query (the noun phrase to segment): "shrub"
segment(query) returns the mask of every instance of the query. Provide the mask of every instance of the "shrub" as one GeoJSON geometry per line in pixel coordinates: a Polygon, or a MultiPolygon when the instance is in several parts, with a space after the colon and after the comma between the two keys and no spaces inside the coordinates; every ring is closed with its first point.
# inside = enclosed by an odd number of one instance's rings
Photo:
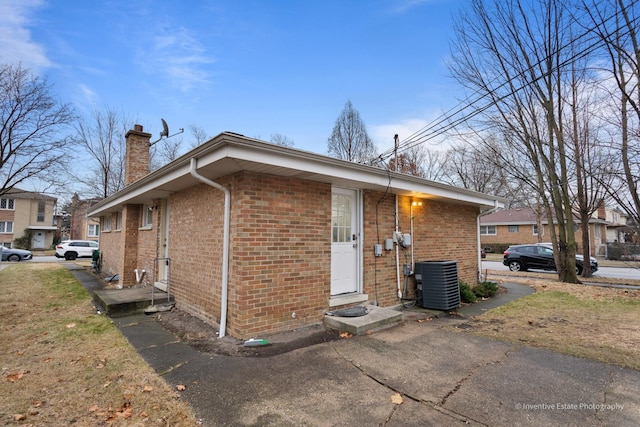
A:
{"type": "Polygon", "coordinates": [[[14,239],[13,243],[13,247],[21,249],[31,250],[31,243],[33,235],[33,231],[30,229],[25,229],[23,232],[23,236],[19,238],[14,239]]]}
{"type": "Polygon", "coordinates": [[[461,299],[463,303],[475,303],[477,300],[476,296],[470,287],[465,282],[461,281],[459,283],[461,299]]]}
{"type": "Polygon", "coordinates": [[[497,284],[498,283],[485,281],[480,283],[473,287],[472,291],[475,296],[482,298],[492,297],[496,295],[498,289],[497,284]]]}

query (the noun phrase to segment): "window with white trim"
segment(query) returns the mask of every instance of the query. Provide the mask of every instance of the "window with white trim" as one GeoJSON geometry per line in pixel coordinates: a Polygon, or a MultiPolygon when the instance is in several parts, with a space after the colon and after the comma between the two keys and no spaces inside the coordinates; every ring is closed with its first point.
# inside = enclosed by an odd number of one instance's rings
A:
{"type": "Polygon", "coordinates": [[[89,224],[88,227],[88,237],[98,237],[99,235],[100,228],[99,224],[89,224]]]}
{"type": "Polygon", "coordinates": [[[112,219],[111,214],[106,215],[108,216],[103,217],[102,228],[103,231],[108,232],[106,231],[111,231],[111,223],[112,219]]]}
{"type": "Polygon", "coordinates": [[[482,235],[496,235],[496,226],[494,225],[488,225],[482,226],[481,224],[480,229],[481,236],[482,235]]]}
{"type": "Polygon", "coordinates": [[[0,198],[0,210],[14,210],[15,208],[15,201],[14,199],[4,198],[0,198]]]}
{"type": "Polygon", "coordinates": [[[44,201],[40,201],[38,202],[37,215],[37,222],[44,222],[45,220],[45,210],[46,206],[44,201]]]}
{"type": "Polygon", "coordinates": [[[512,233],[516,233],[520,230],[519,229],[518,225],[509,225],[508,228],[508,232],[512,233]]]}
{"type": "Polygon", "coordinates": [[[149,228],[152,226],[153,218],[153,207],[150,205],[144,205],[143,208],[142,212],[141,225],[142,228],[149,228]]]}
{"type": "Polygon", "coordinates": [[[0,221],[0,233],[13,233],[13,221],[0,221]]]}
{"type": "Polygon", "coordinates": [[[118,231],[122,229],[122,212],[118,212],[116,213],[115,230],[118,231]]]}
{"type": "Polygon", "coordinates": [[[539,235],[537,234],[544,235],[544,226],[541,227],[540,233],[539,234],[538,226],[539,225],[535,224],[533,226],[533,235],[539,235]]]}

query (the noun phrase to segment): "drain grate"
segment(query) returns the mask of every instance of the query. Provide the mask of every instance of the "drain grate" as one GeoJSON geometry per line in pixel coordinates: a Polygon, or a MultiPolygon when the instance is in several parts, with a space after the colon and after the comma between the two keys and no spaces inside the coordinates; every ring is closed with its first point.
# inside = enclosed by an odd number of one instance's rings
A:
{"type": "Polygon", "coordinates": [[[360,317],[366,315],[370,311],[366,307],[362,306],[354,306],[356,307],[347,308],[334,311],[326,313],[329,315],[339,317],[360,317]]]}

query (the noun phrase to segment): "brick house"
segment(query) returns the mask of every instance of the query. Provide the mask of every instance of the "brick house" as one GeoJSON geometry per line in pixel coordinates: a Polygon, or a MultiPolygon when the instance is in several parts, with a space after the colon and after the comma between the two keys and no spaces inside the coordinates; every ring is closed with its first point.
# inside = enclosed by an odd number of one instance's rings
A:
{"type": "MultiPolygon", "coordinates": [[[[528,207],[523,208],[504,209],[482,216],[480,222],[481,243],[482,247],[491,247],[495,245],[526,244],[548,242],[552,239],[548,230],[549,225],[546,215],[528,207]]],[[[593,216],[589,222],[589,227],[591,239],[590,248],[592,256],[605,255],[607,235],[607,222],[603,205],[593,216]]],[[[576,224],[575,235],[579,254],[582,248],[582,233],[579,218],[574,218],[576,224]]]]}
{"type": "Polygon", "coordinates": [[[27,229],[31,234],[31,238],[28,244],[30,250],[44,250],[52,247],[58,228],[55,222],[54,214],[57,202],[57,198],[39,193],[14,188],[0,197],[0,245],[7,247],[14,247],[14,240],[23,237],[27,229]]]}
{"type": "Polygon", "coordinates": [[[177,306],[209,323],[219,325],[221,337],[227,332],[238,338],[299,328],[306,325],[321,323],[325,311],[375,300],[381,307],[398,305],[403,265],[422,260],[456,260],[461,281],[476,283],[479,270],[479,216],[483,211],[503,206],[501,199],[415,177],[264,142],[226,131],[150,174],[148,164],[150,135],[138,125],[127,133],[126,188],[93,206],[88,214],[101,218],[101,248],[104,272],[118,275],[123,286],[136,285],[135,269],[147,271],[149,281],[162,288],[168,281],[177,306]],[[384,246],[385,240],[393,238],[395,229],[412,235],[412,245],[401,249],[399,245],[384,246]],[[386,248],[374,254],[374,245],[386,248]]]}
{"type": "Polygon", "coordinates": [[[101,199],[96,198],[86,199],[80,199],[79,194],[74,194],[68,207],[69,213],[68,224],[68,230],[63,230],[62,239],[83,240],[98,240],[100,235],[100,224],[99,219],[94,218],[87,215],[88,210],[101,199]]]}

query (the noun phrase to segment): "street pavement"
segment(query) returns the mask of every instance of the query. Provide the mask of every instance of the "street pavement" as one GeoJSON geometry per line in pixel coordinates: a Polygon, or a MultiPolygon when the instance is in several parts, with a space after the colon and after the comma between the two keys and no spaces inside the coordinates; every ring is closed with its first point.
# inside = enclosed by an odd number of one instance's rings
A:
{"type": "MultiPolygon", "coordinates": [[[[530,292],[525,285],[508,284],[510,296],[475,304],[472,311],[459,310],[460,316],[445,315],[429,320],[407,311],[402,325],[370,334],[314,345],[271,357],[232,357],[201,352],[180,341],[151,316],[138,315],[112,319],[147,362],[171,385],[185,385],[181,397],[191,405],[204,426],[445,426],[453,425],[530,426],[623,426],[640,425],[640,372],[523,345],[482,338],[464,332],[468,317],[530,292]]],[[[72,268],[72,273],[89,289],[96,289],[95,276],[72,268]]]]}

